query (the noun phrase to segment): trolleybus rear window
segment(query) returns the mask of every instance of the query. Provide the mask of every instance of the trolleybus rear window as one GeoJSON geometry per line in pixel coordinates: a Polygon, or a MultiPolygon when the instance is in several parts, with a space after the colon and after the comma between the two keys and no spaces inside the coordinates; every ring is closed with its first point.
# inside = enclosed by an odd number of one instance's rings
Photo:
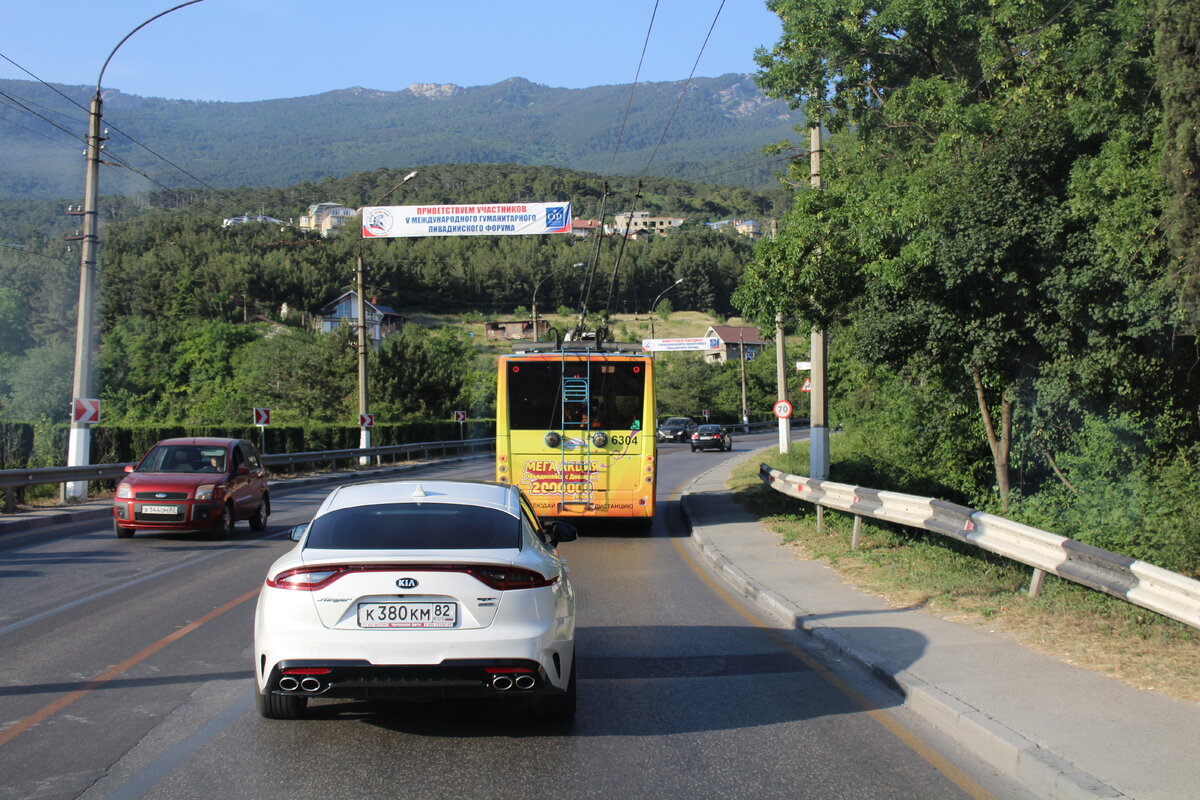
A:
{"type": "MultiPolygon", "coordinates": [[[[511,362],[508,367],[508,390],[509,428],[513,430],[559,430],[564,428],[562,378],[587,377],[590,364],[590,379],[588,383],[589,402],[586,426],[593,429],[622,430],[638,430],[644,427],[643,413],[646,369],[643,364],[631,361],[609,362],[539,362],[511,362]]],[[[569,419],[576,410],[568,403],[568,426],[580,426],[582,421],[569,419]]]]}

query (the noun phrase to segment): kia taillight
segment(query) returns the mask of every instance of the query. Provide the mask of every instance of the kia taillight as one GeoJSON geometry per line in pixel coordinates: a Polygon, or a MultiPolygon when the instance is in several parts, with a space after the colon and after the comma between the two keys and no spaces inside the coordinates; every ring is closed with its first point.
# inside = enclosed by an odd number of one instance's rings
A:
{"type": "Polygon", "coordinates": [[[286,570],[273,577],[268,577],[267,584],[274,588],[308,591],[313,591],[324,587],[331,583],[347,571],[345,567],[323,567],[309,568],[305,567],[286,570]]]}
{"type": "Polygon", "coordinates": [[[267,585],[275,588],[306,591],[315,591],[326,587],[343,576],[352,573],[377,572],[394,572],[407,574],[421,572],[456,572],[469,575],[493,589],[500,591],[550,586],[559,580],[557,576],[548,578],[535,571],[517,567],[444,564],[369,564],[357,565],[310,566],[289,569],[267,579],[267,585]]]}

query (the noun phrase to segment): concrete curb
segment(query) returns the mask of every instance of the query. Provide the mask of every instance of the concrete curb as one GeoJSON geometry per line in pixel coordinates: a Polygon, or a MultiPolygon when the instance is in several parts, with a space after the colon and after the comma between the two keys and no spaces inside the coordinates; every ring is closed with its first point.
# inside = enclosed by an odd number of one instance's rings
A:
{"type": "Polygon", "coordinates": [[[1054,800],[1110,800],[1126,796],[963,701],[893,665],[868,649],[855,645],[819,621],[808,619],[810,613],[749,577],[724,555],[705,534],[703,521],[695,518],[688,502],[692,487],[703,475],[684,489],[680,504],[691,533],[691,545],[704,562],[735,590],[745,596],[759,609],[811,638],[827,651],[861,666],[885,686],[903,696],[905,705],[935,727],[950,736],[969,752],[1002,772],[1036,795],[1054,800]]]}

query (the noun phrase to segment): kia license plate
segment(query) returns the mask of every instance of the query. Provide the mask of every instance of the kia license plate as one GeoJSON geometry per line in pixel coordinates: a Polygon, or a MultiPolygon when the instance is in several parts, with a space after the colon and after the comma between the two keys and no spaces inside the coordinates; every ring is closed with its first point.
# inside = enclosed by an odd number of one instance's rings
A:
{"type": "Polygon", "coordinates": [[[454,627],[457,621],[457,604],[450,602],[379,602],[358,604],[358,623],[360,628],[449,628],[454,627]]]}

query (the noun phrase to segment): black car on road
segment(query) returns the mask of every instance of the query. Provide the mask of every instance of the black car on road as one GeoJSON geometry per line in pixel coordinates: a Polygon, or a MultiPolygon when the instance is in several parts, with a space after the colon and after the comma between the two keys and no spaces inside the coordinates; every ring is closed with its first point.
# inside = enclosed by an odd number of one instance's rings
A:
{"type": "Polygon", "coordinates": [[[691,434],[698,426],[690,417],[670,417],[657,428],[657,437],[659,441],[672,441],[683,442],[688,441],[691,434]]]}
{"type": "Polygon", "coordinates": [[[690,435],[690,440],[692,452],[702,449],[714,449],[728,451],[732,449],[732,436],[724,426],[713,424],[705,424],[697,427],[690,435]]]}

